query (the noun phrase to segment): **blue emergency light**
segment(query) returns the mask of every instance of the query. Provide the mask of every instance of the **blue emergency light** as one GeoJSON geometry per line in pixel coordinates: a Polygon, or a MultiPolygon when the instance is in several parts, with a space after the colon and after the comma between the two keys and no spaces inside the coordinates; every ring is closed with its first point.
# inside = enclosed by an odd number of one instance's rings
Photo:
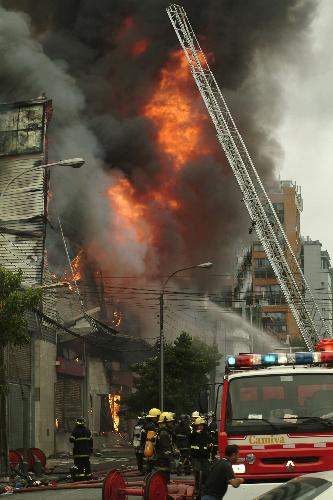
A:
{"type": "Polygon", "coordinates": [[[246,368],[254,368],[272,366],[292,365],[325,364],[333,364],[333,351],[324,351],[322,352],[307,352],[285,353],[250,354],[243,354],[227,356],[227,368],[233,369],[246,368]]]}

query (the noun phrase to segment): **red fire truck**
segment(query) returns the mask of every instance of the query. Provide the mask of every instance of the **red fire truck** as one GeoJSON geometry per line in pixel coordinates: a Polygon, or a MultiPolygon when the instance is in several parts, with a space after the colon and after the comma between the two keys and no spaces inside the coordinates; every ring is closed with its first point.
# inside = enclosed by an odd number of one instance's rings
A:
{"type": "Polygon", "coordinates": [[[237,444],[240,448],[240,462],[234,470],[248,480],[277,479],[287,479],[303,474],[333,469],[333,340],[324,340],[319,343],[316,352],[308,352],[231,355],[227,357],[227,366],[223,388],[221,422],[219,437],[219,448],[224,451],[226,444],[237,444]]]}

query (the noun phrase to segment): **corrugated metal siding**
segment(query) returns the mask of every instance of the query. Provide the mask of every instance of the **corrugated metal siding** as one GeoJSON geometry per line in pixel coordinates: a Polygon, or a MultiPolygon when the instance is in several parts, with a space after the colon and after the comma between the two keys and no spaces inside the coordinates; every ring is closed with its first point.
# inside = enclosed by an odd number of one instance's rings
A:
{"type": "Polygon", "coordinates": [[[59,422],[59,430],[70,432],[74,426],[76,418],[82,414],[81,378],[80,378],[57,374],[56,393],[56,417],[59,422]]]}
{"type": "MultiPolygon", "coordinates": [[[[23,269],[23,283],[27,286],[52,283],[50,274],[45,268],[45,248],[47,185],[47,172],[35,165],[47,163],[46,136],[47,127],[51,112],[51,102],[43,97],[35,100],[17,103],[5,104],[0,104],[0,190],[4,193],[0,198],[0,264],[11,270],[23,269]],[[17,179],[13,180],[18,175],[17,179]]],[[[43,309],[47,315],[56,318],[55,305],[55,294],[48,291],[43,294],[43,309]]],[[[42,322],[41,327],[41,337],[55,343],[54,329],[42,322]]],[[[36,330],[37,326],[35,319],[29,314],[29,328],[36,330]]]]}
{"type": "Polygon", "coordinates": [[[44,255],[47,182],[45,170],[36,167],[36,162],[45,164],[47,160],[46,141],[46,130],[52,103],[45,98],[25,102],[0,105],[0,185],[1,189],[0,206],[0,224],[1,228],[0,249],[0,263],[10,270],[22,269],[24,283],[28,285],[42,284],[44,255]],[[18,175],[17,179],[13,180],[18,175]]]}
{"type": "MultiPolygon", "coordinates": [[[[12,449],[23,448],[23,404],[21,387],[19,384],[9,383],[8,402],[8,440],[9,448],[12,449]]],[[[24,392],[25,390],[25,395],[28,396],[29,405],[30,407],[30,386],[22,385],[24,392]]],[[[30,408],[28,408],[28,414],[30,414],[30,408]]],[[[30,441],[30,435],[29,437],[29,443],[30,441]]]]}
{"type": "Polygon", "coordinates": [[[26,383],[30,384],[31,376],[31,343],[23,346],[8,346],[8,378],[11,382],[26,383]]]}

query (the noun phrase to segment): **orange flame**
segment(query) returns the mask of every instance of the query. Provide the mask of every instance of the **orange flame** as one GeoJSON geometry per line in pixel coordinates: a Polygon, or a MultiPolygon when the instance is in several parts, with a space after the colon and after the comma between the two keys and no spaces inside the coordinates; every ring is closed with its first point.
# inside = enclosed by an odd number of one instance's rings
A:
{"type": "Polygon", "coordinates": [[[120,394],[113,394],[109,393],[108,397],[110,412],[112,419],[114,430],[115,432],[119,432],[119,427],[120,419],[118,413],[120,409],[120,398],[121,398],[120,394]]]}
{"type": "Polygon", "coordinates": [[[80,267],[82,255],[83,251],[81,250],[77,256],[72,260],[71,264],[74,276],[73,279],[75,281],[79,281],[81,278],[81,274],[80,267]]]}
{"type": "Polygon", "coordinates": [[[113,322],[113,326],[118,327],[120,326],[122,319],[122,313],[119,311],[114,311],[112,317],[113,315],[112,324],[113,322]]]}
{"type": "Polygon", "coordinates": [[[128,179],[121,177],[115,185],[108,189],[108,196],[111,204],[115,212],[115,222],[118,227],[119,231],[116,236],[118,239],[122,239],[121,230],[122,229],[126,228],[136,235],[136,239],[139,241],[145,240],[148,236],[144,219],[146,208],[145,204],[136,201],[136,193],[134,188],[130,183],[128,179]]]}
{"type": "Polygon", "coordinates": [[[191,78],[187,62],[182,51],[178,51],[171,54],[170,61],[166,67],[162,69],[159,86],[152,98],[149,104],[147,104],[144,110],[144,115],[152,120],[155,124],[158,130],[158,142],[162,152],[166,153],[173,157],[175,163],[174,166],[176,170],[181,168],[185,163],[202,155],[208,153],[208,150],[202,143],[201,125],[207,120],[206,115],[202,112],[197,110],[193,105],[193,98],[189,95],[188,90],[190,86],[191,78]]]}
{"type": "MultiPolygon", "coordinates": [[[[57,281],[62,281],[70,283],[70,282],[79,281],[81,278],[82,274],[81,270],[82,262],[83,250],[79,250],[81,251],[75,256],[71,262],[71,266],[72,270],[70,269],[66,269],[62,277],[57,281]],[[72,272],[73,269],[73,274],[72,272]]],[[[70,285],[70,290],[73,290],[72,289],[70,285]]]]}
{"type": "MultiPolygon", "coordinates": [[[[178,173],[188,161],[197,159],[209,152],[209,148],[205,142],[205,136],[201,129],[208,123],[206,115],[197,105],[191,94],[191,86],[192,80],[184,53],[180,50],[172,53],[166,66],[162,69],[159,82],[150,100],[143,109],[144,116],[152,121],[157,131],[157,143],[160,153],[168,155],[168,164],[160,174],[157,187],[144,194],[139,194],[127,178],[120,177],[116,184],[108,190],[108,197],[113,208],[115,215],[117,228],[116,237],[120,240],[124,239],[124,235],[129,229],[138,242],[153,243],[155,234],[150,222],[150,214],[155,203],[163,208],[176,212],[181,209],[181,200],[175,198],[173,192],[176,185],[178,173]]],[[[140,40],[133,48],[134,52],[139,53],[147,48],[147,40],[140,40]]]]}

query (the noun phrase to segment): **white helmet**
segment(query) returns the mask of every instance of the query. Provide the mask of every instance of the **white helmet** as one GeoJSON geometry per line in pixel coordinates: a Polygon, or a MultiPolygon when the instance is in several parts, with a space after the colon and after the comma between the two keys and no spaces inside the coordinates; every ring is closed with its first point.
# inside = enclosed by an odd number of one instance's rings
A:
{"type": "Polygon", "coordinates": [[[198,411],[194,411],[191,415],[192,420],[193,419],[197,419],[196,418],[200,417],[200,413],[198,411]]]}

